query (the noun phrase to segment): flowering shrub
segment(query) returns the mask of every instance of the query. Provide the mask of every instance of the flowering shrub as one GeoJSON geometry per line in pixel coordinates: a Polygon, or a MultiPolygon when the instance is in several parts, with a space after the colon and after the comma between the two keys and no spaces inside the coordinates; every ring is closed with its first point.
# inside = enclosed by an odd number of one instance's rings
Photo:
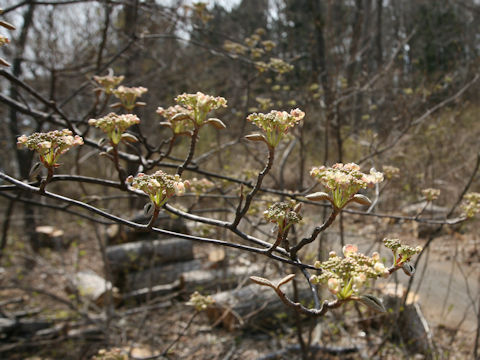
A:
{"type": "Polygon", "coordinates": [[[169,175],[160,170],[151,175],[140,173],[135,177],[130,175],[126,180],[133,188],[141,190],[148,195],[150,199],[157,209],[162,206],[174,195],[183,195],[185,192],[185,188],[189,186],[189,181],[182,181],[179,175],[169,175]]]}
{"type": "Polygon", "coordinates": [[[279,232],[285,232],[293,225],[302,221],[302,217],[299,213],[302,204],[296,204],[294,200],[287,202],[277,202],[271,205],[268,209],[264,211],[263,215],[266,220],[275,224],[278,226],[279,232]]]}
{"type": "Polygon", "coordinates": [[[2,35],[0,35],[0,46],[2,46],[9,43],[10,42],[8,38],[2,35]]]}
{"type": "Polygon", "coordinates": [[[396,239],[390,239],[386,238],[383,242],[386,247],[392,250],[394,258],[394,262],[393,266],[397,267],[402,265],[410,260],[412,256],[421,252],[422,248],[420,246],[414,247],[416,248],[410,246],[401,244],[400,240],[396,239]]]}
{"type": "Polygon", "coordinates": [[[113,145],[117,145],[121,141],[125,131],[133,125],[140,123],[140,119],[136,115],[128,114],[118,115],[114,113],[109,113],[109,114],[99,119],[91,119],[88,121],[89,125],[99,128],[107,134],[110,140],[113,145]]]}
{"type": "Polygon", "coordinates": [[[399,177],[400,173],[400,169],[396,167],[387,165],[384,165],[382,168],[384,175],[387,180],[391,180],[394,178],[395,178],[399,177]]]}
{"type": "Polygon", "coordinates": [[[206,296],[202,295],[197,291],[195,291],[190,297],[189,302],[187,302],[187,305],[193,306],[197,312],[203,311],[207,309],[207,308],[215,302],[211,296],[206,296]]]}
{"type": "Polygon", "coordinates": [[[219,119],[213,118],[206,119],[208,113],[221,107],[227,107],[227,101],[222,97],[215,97],[210,95],[206,95],[198,91],[196,94],[190,94],[184,93],[176,97],[175,101],[184,108],[186,112],[176,114],[171,120],[175,119],[175,117],[188,119],[193,123],[194,127],[198,128],[208,123],[217,128],[225,128],[225,125],[219,119]]]}
{"type": "Polygon", "coordinates": [[[25,147],[38,153],[40,157],[40,160],[46,168],[58,167],[59,165],[57,161],[60,155],[65,153],[72,147],[83,144],[83,140],[79,135],[72,136],[72,132],[66,128],[62,130],[56,130],[45,133],[34,133],[29,136],[23,135],[17,138],[17,146],[20,148],[25,147]]]}
{"type": "Polygon", "coordinates": [[[480,193],[474,192],[469,192],[471,193],[467,193],[464,197],[465,201],[462,207],[465,215],[468,219],[476,215],[475,214],[480,212],[480,193]]]}
{"type": "Polygon", "coordinates": [[[111,94],[113,93],[113,89],[117,86],[124,80],[124,76],[120,76],[109,75],[105,76],[94,76],[93,78],[101,87],[106,94],[111,94]]]}
{"type": "Polygon", "coordinates": [[[179,105],[174,105],[176,106],[171,106],[166,109],[162,107],[158,107],[156,113],[168,120],[164,122],[160,122],[160,125],[168,127],[171,129],[174,135],[184,135],[191,136],[193,132],[194,127],[192,119],[193,117],[192,111],[186,108],[179,105]]]}
{"type": "Polygon", "coordinates": [[[215,187],[215,184],[209,180],[204,178],[200,179],[194,178],[189,181],[189,187],[195,194],[200,195],[215,187]]]}
{"type": "Polygon", "coordinates": [[[372,169],[369,174],[361,173],[359,165],[352,163],[346,164],[338,163],[330,167],[321,166],[312,168],[310,175],[322,184],[326,189],[330,191],[330,194],[322,193],[316,193],[308,195],[307,198],[314,201],[327,200],[331,202],[334,207],[341,209],[351,201],[353,201],[364,205],[368,205],[370,201],[365,196],[356,194],[358,191],[366,188],[383,181],[383,174],[372,169]]]}
{"type": "Polygon", "coordinates": [[[304,118],[305,114],[304,112],[297,108],[298,109],[291,110],[289,114],[285,111],[278,111],[274,110],[267,114],[259,113],[254,113],[248,116],[247,120],[251,122],[264,131],[266,136],[255,134],[247,136],[247,139],[255,141],[265,141],[270,147],[275,148],[282,139],[284,135],[288,133],[289,129],[296,125],[304,118]]]}
{"type": "Polygon", "coordinates": [[[422,192],[423,195],[427,201],[431,202],[437,199],[440,195],[441,191],[439,189],[429,188],[425,188],[427,189],[423,189],[422,192]]]}
{"type": "Polygon", "coordinates": [[[330,252],[329,259],[323,262],[317,261],[314,266],[322,270],[321,275],[314,275],[310,278],[313,284],[326,284],[330,292],[335,295],[341,300],[346,300],[360,293],[362,286],[366,285],[368,279],[374,279],[381,277],[388,276],[389,272],[381,261],[378,253],[374,252],[371,257],[358,252],[357,246],[348,244],[344,246],[343,251],[344,257],[339,257],[334,251],[330,252]]]}
{"type": "Polygon", "coordinates": [[[136,102],[137,98],[141,97],[145,93],[149,90],[144,87],[126,87],[122,85],[112,91],[114,95],[120,100],[120,103],[113,104],[111,107],[122,107],[126,110],[130,112],[136,107],[146,105],[142,102],[136,102]]]}

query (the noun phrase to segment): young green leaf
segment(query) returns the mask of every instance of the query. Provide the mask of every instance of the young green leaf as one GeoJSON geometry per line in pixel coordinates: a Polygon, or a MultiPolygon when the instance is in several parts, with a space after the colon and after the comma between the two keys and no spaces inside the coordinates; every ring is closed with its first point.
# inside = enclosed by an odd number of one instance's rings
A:
{"type": "Polygon", "coordinates": [[[367,294],[359,297],[358,296],[358,301],[360,302],[366,306],[378,312],[386,312],[386,310],[384,306],[382,301],[374,295],[367,294]]]}

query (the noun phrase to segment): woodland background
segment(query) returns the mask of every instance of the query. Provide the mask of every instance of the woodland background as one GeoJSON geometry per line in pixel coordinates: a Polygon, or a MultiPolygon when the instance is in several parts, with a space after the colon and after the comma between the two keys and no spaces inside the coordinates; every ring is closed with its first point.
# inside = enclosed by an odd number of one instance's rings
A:
{"type": "MultiPolygon", "coordinates": [[[[5,318],[52,324],[62,329],[57,335],[44,338],[30,328],[10,335],[0,334],[0,357],[89,358],[102,348],[127,348],[139,358],[245,359],[266,358],[411,358],[415,356],[460,359],[479,358],[480,303],[479,298],[480,258],[478,220],[461,221],[460,200],[465,191],[480,191],[478,169],[480,145],[479,98],[480,4],[474,0],[417,1],[359,0],[248,0],[212,3],[205,6],[179,1],[125,0],[101,1],[3,1],[1,18],[16,26],[16,30],[0,30],[12,41],[2,48],[2,57],[12,65],[0,69],[0,171],[25,181],[35,160],[33,153],[15,147],[18,135],[66,127],[66,119],[82,129],[84,138],[99,139],[99,134],[86,128],[87,120],[108,113],[96,103],[94,75],[105,75],[109,70],[126,77],[122,84],[149,88],[141,99],[147,105],[134,111],[142,120],[138,130],[151,149],[169,136],[156,112],[157,106],[169,107],[177,94],[201,92],[227,98],[229,107],[217,114],[228,127],[222,132],[204,128],[189,177],[206,177],[219,186],[218,197],[198,197],[198,204],[182,203],[186,207],[222,220],[234,211],[234,199],[239,189],[229,178],[251,183],[263,166],[264,149],[241,140],[254,129],[244,118],[253,111],[302,109],[306,114],[303,125],[281,144],[273,171],[266,179],[264,196],[254,207],[244,231],[267,239],[271,234],[261,215],[267,196],[283,198],[306,191],[315,183],[307,174],[313,165],[355,162],[365,170],[389,165],[400,169],[399,175],[369,194],[377,200],[374,212],[354,209],[345,213],[311,248],[306,257],[311,263],[347,243],[355,242],[366,251],[377,247],[384,237],[394,234],[412,244],[429,246],[421,260],[411,288],[429,321],[433,347],[426,351],[412,350],[390,330],[399,323],[383,328],[372,314],[352,306],[316,322],[299,318],[285,309],[269,315],[269,323],[227,330],[202,315],[189,321],[192,310],[185,303],[193,289],[176,290],[138,305],[113,307],[113,299],[93,307],[65,290],[76,272],[90,270],[108,279],[101,249],[108,245],[108,221],[23,191],[0,190],[2,221],[0,272],[0,314],[5,318]],[[61,249],[40,249],[38,225],[56,226],[70,245],[61,249]],[[440,198],[423,210],[422,188],[440,188],[440,198]],[[72,323],[83,332],[86,325],[96,326],[94,335],[71,336],[72,323]],[[273,57],[293,66],[290,72],[269,66],[273,57]],[[310,341],[319,348],[307,355],[304,342],[310,341]],[[298,346],[293,354],[287,355],[290,346],[298,346]]],[[[143,200],[94,184],[59,181],[51,184],[51,191],[87,202],[129,220],[145,205],[143,200]]],[[[255,255],[195,243],[194,255],[205,266],[232,268],[266,263],[261,272],[281,277],[289,268],[255,255]]],[[[98,155],[98,148],[85,146],[66,155],[59,173],[117,180],[114,167],[98,155]]],[[[164,227],[191,234],[239,242],[233,233],[193,222],[177,219],[165,221],[164,227]]],[[[172,154],[158,168],[174,169],[185,156],[189,140],[179,139],[172,154]]],[[[298,228],[300,236],[326,215],[326,207],[306,207],[305,229],[298,228]]],[[[213,295],[221,289],[204,286],[200,290],[213,295]]],[[[240,284],[249,283],[247,273],[240,284]]],[[[135,174],[135,163],[127,171],[135,174]]]]}

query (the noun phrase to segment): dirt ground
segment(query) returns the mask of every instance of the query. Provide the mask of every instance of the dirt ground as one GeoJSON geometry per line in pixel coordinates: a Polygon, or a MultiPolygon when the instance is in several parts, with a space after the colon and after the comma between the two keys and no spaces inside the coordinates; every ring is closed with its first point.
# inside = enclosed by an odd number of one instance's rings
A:
{"type": "MultiPolygon", "coordinates": [[[[429,356],[407,352],[402,341],[389,334],[382,317],[352,305],[333,311],[317,322],[306,319],[298,319],[289,311],[232,331],[218,326],[203,313],[196,315],[194,309],[185,304],[192,289],[182,289],[134,306],[123,306],[109,312],[103,307],[88,306],[65,291],[70,276],[80,269],[104,274],[98,241],[88,225],[79,224],[70,248],[60,252],[47,249],[36,255],[31,254],[23,240],[19,238],[9,244],[8,254],[2,261],[0,297],[2,311],[6,314],[30,311],[29,319],[48,319],[61,329],[60,335],[53,338],[0,338],[0,357],[11,359],[88,359],[102,348],[119,348],[133,359],[260,359],[301,359],[297,330],[300,325],[306,340],[309,332],[316,350],[311,359],[423,359],[429,356]],[[76,338],[71,336],[73,330],[79,330],[98,324],[102,331],[76,338]],[[25,266],[33,260],[36,264],[32,271],[25,266]],[[93,324],[81,317],[87,312],[93,324]],[[14,298],[17,302],[7,303],[14,298]]],[[[425,254],[414,278],[412,289],[432,332],[438,359],[471,359],[475,331],[478,325],[475,304],[479,297],[479,239],[469,233],[445,233],[435,240],[430,252],[425,254]]],[[[367,253],[380,248],[378,241],[386,231],[413,244],[423,245],[425,240],[416,238],[416,229],[409,224],[391,224],[376,221],[361,226],[359,231],[351,231],[358,228],[358,221],[354,217],[344,223],[344,242],[358,244],[361,251],[367,253]]],[[[229,266],[264,261],[260,258],[226,250],[229,266]]],[[[340,248],[338,228],[332,228],[323,244],[333,249],[340,248]]],[[[206,263],[212,247],[195,246],[195,257],[206,263]]],[[[406,287],[408,279],[403,273],[399,273],[388,281],[393,284],[397,280],[406,287]]],[[[389,254],[383,251],[381,255],[388,258],[389,254]]],[[[243,282],[249,283],[246,276],[243,282]]]]}

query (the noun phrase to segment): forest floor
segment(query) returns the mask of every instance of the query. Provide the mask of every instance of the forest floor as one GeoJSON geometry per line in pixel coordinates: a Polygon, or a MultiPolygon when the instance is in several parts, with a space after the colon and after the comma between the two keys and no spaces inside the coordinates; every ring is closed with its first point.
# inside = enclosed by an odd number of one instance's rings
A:
{"type": "MultiPolygon", "coordinates": [[[[122,348],[134,359],[223,359],[227,360],[280,359],[301,359],[297,330],[300,325],[306,341],[308,331],[317,350],[311,359],[423,359],[429,356],[409,353],[403,343],[390,335],[383,318],[355,306],[349,305],[333,311],[316,323],[305,319],[298,322],[290,311],[231,331],[217,325],[203,313],[197,314],[186,302],[193,289],[179,290],[134,307],[120,307],[107,316],[103,307],[85,307],[65,291],[69,276],[79,270],[91,270],[103,275],[103,268],[98,243],[92,232],[78,231],[77,240],[67,251],[42,250],[40,254],[30,254],[22,238],[15,239],[2,263],[0,295],[1,302],[21,297],[21,301],[9,303],[0,308],[6,314],[32,311],[30,318],[49,319],[64,330],[73,323],[83,323],[82,328],[91,325],[82,320],[81,314],[86,313],[104,326],[102,335],[74,339],[65,335],[41,340],[18,338],[16,342],[0,336],[0,358],[23,359],[88,359],[101,348],[122,348]],[[24,265],[32,260],[37,263],[31,272],[24,265]],[[169,349],[163,358],[159,355],[169,349]]],[[[412,290],[431,329],[438,359],[471,359],[478,322],[477,311],[474,307],[479,295],[480,254],[480,239],[470,233],[447,232],[434,240],[434,244],[423,258],[414,278],[412,290]]],[[[344,223],[344,243],[356,243],[365,254],[380,248],[379,239],[386,231],[412,244],[424,245],[425,240],[418,239],[417,229],[409,223],[392,224],[376,220],[359,227],[358,219],[353,217],[344,223]]],[[[240,263],[253,265],[264,260],[227,249],[228,266],[236,266],[240,263]]],[[[332,228],[323,245],[337,250],[341,249],[338,228],[332,228]]],[[[209,253],[215,248],[195,245],[195,258],[207,263],[209,253]]],[[[390,283],[397,281],[405,286],[409,278],[400,272],[390,279],[390,283]]],[[[269,274],[284,270],[271,265],[269,274]]],[[[241,281],[248,284],[248,276],[241,281]]],[[[387,259],[389,253],[381,252],[387,259]]],[[[386,282],[381,282],[380,287],[385,287],[386,282]]]]}

